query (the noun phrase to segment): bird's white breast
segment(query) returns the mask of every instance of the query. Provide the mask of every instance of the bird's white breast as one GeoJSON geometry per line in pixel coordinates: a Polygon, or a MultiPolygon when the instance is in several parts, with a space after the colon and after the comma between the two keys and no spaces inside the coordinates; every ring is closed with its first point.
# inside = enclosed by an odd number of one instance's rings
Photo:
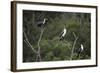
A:
{"type": "Polygon", "coordinates": [[[65,36],[66,32],[66,29],[64,28],[62,36],[65,36]]]}
{"type": "Polygon", "coordinates": [[[83,45],[81,43],[81,48],[83,51],[83,45]]]}
{"type": "Polygon", "coordinates": [[[45,24],[46,20],[47,19],[44,19],[43,24],[45,24]]]}

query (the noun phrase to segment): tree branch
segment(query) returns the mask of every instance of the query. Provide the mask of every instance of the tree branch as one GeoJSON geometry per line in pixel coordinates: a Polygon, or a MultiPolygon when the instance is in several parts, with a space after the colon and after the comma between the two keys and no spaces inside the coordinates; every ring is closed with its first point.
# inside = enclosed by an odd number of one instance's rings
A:
{"type": "Polygon", "coordinates": [[[71,55],[70,60],[72,60],[73,56],[74,50],[76,43],[76,42],[78,38],[75,34],[74,31],[73,33],[75,40],[73,44],[72,50],[71,51],[71,55]]]}
{"type": "Polygon", "coordinates": [[[44,30],[46,29],[44,27],[42,30],[41,28],[40,38],[39,36],[38,45],[38,56],[36,56],[40,59],[38,60],[41,61],[40,49],[40,42],[42,38],[44,30]]]}
{"type": "Polygon", "coordinates": [[[37,53],[37,52],[30,43],[27,37],[25,32],[23,31],[25,38],[25,40],[24,40],[27,45],[33,50],[33,52],[37,53]]]}

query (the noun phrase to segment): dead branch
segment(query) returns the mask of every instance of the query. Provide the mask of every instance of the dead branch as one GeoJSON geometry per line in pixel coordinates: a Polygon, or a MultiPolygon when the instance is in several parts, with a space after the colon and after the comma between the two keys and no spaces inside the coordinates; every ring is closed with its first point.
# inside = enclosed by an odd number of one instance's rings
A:
{"type": "Polygon", "coordinates": [[[76,43],[76,42],[78,38],[74,32],[73,33],[75,39],[73,45],[71,52],[71,55],[70,60],[72,60],[73,56],[74,50],[76,43]]]}
{"type": "Polygon", "coordinates": [[[29,41],[27,36],[25,32],[23,31],[25,38],[25,40],[24,40],[27,45],[33,50],[33,52],[37,53],[37,52],[34,48],[29,41]]]}
{"type": "Polygon", "coordinates": [[[37,60],[38,58],[40,62],[41,60],[40,49],[41,49],[40,44],[40,42],[42,38],[45,28],[42,28],[41,31],[40,36],[38,42],[38,51],[37,60]]]}

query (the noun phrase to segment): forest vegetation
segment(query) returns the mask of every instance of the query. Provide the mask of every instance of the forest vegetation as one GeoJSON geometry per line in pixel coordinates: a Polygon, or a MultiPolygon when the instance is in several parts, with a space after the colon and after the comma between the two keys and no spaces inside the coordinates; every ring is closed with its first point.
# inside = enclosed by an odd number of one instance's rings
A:
{"type": "Polygon", "coordinates": [[[37,11],[23,10],[23,62],[32,62],[49,61],[55,61],[72,60],[79,60],[90,59],[91,57],[91,14],[89,13],[67,12],[63,12],[45,11],[37,11]],[[47,22],[44,27],[39,27],[37,26],[37,22],[44,19],[45,18],[49,19],[47,21],[47,22]],[[63,40],[58,40],[60,39],[60,35],[65,26],[67,30],[66,34],[63,40]],[[81,44],[83,44],[84,48],[84,50],[78,56],[78,51],[80,47],[81,49],[81,44]]]}

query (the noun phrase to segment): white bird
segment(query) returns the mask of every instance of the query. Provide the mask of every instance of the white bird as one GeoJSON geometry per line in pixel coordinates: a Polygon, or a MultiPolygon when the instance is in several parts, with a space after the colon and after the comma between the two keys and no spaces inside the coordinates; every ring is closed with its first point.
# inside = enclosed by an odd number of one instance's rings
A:
{"type": "Polygon", "coordinates": [[[82,53],[84,49],[83,44],[81,44],[81,48],[78,49],[78,57],[79,57],[81,53],[82,53]]]}
{"type": "Polygon", "coordinates": [[[81,44],[81,51],[83,51],[84,47],[83,49],[83,44],[81,44]]]}
{"type": "Polygon", "coordinates": [[[62,31],[60,36],[60,40],[64,39],[65,36],[67,31],[65,27],[64,27],[63,31],[62,31]]]}
{"type": "Polygon", "coordinates": [[[44,18],[43,21],[39,21],[37,22],[37,26],[40,27],[45,26],[47,19],[48,18],[44,18]]]}

